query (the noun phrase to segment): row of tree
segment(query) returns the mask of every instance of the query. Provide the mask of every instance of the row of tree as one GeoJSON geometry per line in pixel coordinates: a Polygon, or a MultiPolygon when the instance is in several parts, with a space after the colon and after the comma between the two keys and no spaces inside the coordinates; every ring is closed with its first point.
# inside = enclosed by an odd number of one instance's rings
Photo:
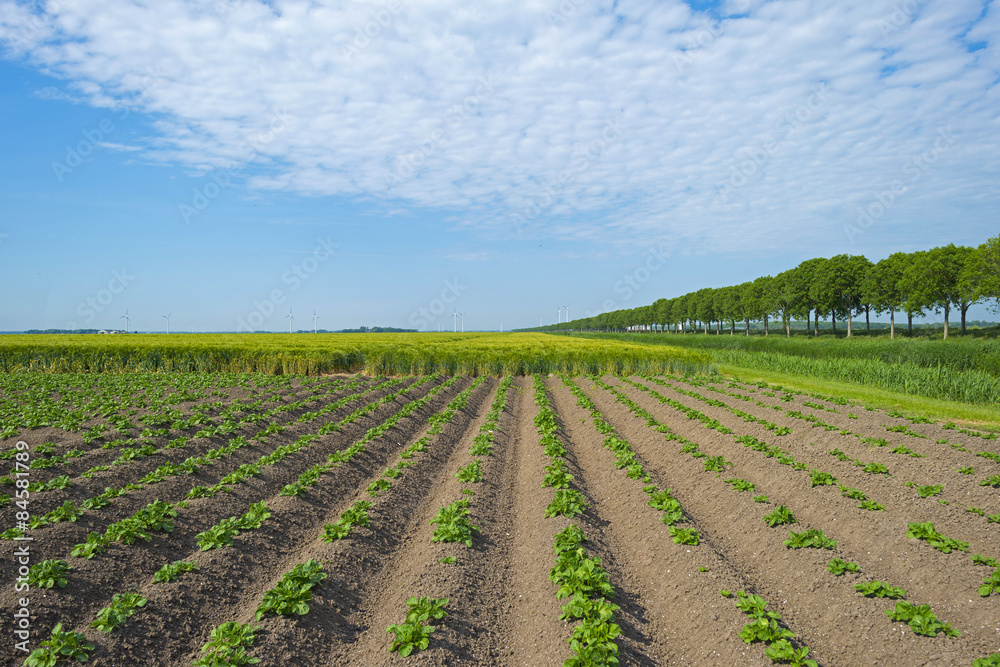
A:
{"type": "Polygon", "coordinates": [[[750,322],[762,322],[766,334],[772,320],[781,323],[786,335],[791,335],[790,324],[793,319],[813,322],[813,335],[818,335],[820,318],[831,320],[835,333],[838,321],[846,320],[848,337],[852,332],[853,318],[863,314],[869,331],[871,313],[889,313],[891,337],[895,337],[895,316],[897,312],[906,313],[911,333],[913,317],[931,312],[944,314],[944,338],[948,336],[948,322],[953,310],[961,311],[961,331],[966,331],[966,314],[970,306],[986,299],[1000,299],[1000,235],[975,248],[951,245],[911,253],[898,252],[874,264],[859,254],[810,259],[775,276],[765,276],[734,286],[702,289],[671,299],[660,299],[651,305],[614,311],[548,328],[580,330],[639,330],[684,332],[693,329],[715,330],[720,334],[726,323],[733,334],[739,321],[749,336],[750,322]]]}

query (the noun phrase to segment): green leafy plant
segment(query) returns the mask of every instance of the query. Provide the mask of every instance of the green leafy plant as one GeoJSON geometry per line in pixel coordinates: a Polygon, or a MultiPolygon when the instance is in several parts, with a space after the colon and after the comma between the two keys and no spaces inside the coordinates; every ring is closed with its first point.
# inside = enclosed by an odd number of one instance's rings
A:
{"type": "Polygon", "coordinates": [[[82,662],[86,662],[89,657],[88,653],[94,649],[94,645],[86,642],[86,638],[83,633],[75,632],[62,632],[62,623],[57,623],[53,629],[49,639],[40,643],[39,647],[32,652],[24,663],[28,667],[52,667],[61,660],[82,662]]]}
{"type": "Polygon", "coordinates": [[[166,583],[174,581],[182,574],[186,572],[197,571],[201,568],[196,563],[179,560],[163,566],[155,573],[153,579],[154,583],[166,583]]]}
{"type": "Polygon", "coordinates": [[[940,622],[932,612],[929,605],[915,606],[905,601],[896,602],[895,608],[885,612],[892,620],[906,622],[916,634],[925,636],[934,637],[942,631],[948,637],[958,637],[960,632],[951,628],[950,624],[940,622]]]}
{"type": "Polygon", "coordinates": [[[969,466],[968,467],[964,467],[957,469],[960,474],[970,475],[974,474],[974,468],[973,466],[969,466]]]}
{"type": "Polygon", "coordinates": [[[857,489],[843,485],[839,485],[839,489],[841,492],[842,496],[853,499],[858,500],[866,500],[867,496],[861,491],[857,489]]]}
{"type": "Polygon", "coordinates": [[[984,556],[980,554],[976,554],[971,557],[973,565],[984,565],[992,567],[1000,567],[1000,561],[994,558],[984,556]]]}
{"type": "Polygon", "coordinates": [[[242,665],[259,663],[260,659],[246,655],[245,648],[251,646],[255,638],[253,633],[261,628],[258,626],[252,627],[248,624],[243,624],[232,622],[226,622],[213,629],[210,634],[210,641],[201,648],[203,654],[200,659],[192,663],[196,667],[238,667],[242,665]]]}
{"type": "Polygon", "coordinates": [[[456,560],[457,559],[453,556],[447,556],[442,558],[437,562],[444,564],[455,564],[456,560]]]}
{"type": "Polygon", "coordinates": [[[817,470],[812,470],[810,473],[811,487],[826,485],[833,485],[838,481],[831,474],[817,470]]]}
{"type": "Polygon", "coordinates": [[[672,540],[675,544],[680,544],[697,546],[699,542],[700,534],[695,528],[680,528],[671,525],[669,528],[672,540]]]}
{"type": "Polygon", "coordinates": [[[999,567],[987,577],[983,579],[984,584],[978,588],[978,594],[983,597],[987,597],[996,591],[1000,590],[1000,567],[999,567]]]}
{"type": "Polygon", "coordinates": [[[927,485],[925,486],[918,486],[917,489],[918,495],[923,498],[931,497],[940,494],[943,490],[943,485],[927,485]]]}
{"type": "Polygon", "coordinates": [[[75,545],[71,551],[71,556],[80,558],[91,559],[98,554],[103,553],[109,541],[103,536],[95,532],[89,532],[86,542],[75,545]]]}
{"type": "Polygon", "coordinates": [[[1000,667],[1000,653],[995,653],[982,658],[978,658],[973,661],[971,667],[1000,667]]]}
{"type": "Polygon", "coordinates": [[[885,506],[870,500],[865,500],[857,507],[871,511],[881,511],[885,509],[885,506]]]}
{"type": "Polygon", "coordinates": [[[985,479],[980,482],[980,486],[991,486],[995,488],[1000,488],[1000,475],[995,475],[986,479],[985,479]]]}
{"type": "Polygon", "coordinates": [[[968,543],[962,542],[948,538],[936,531],[931,521],[921,523],[908,523],[907,537],[927,541],[929,545],[944,553],[950,553],[953,549],[963,551],[968,551],[968,543]]]}
{"type": "Polygon", "coordinates": [[[478,459],[463,467],[459,468],[455,476],[462,482],[465,483],[479,482],[482,478],[482,473],[480,461],[478,459]]]}
{"type": "Polygon", "coordinates": [[[585,497],[578,491],[574,489],[558,489],[555,493],[553,500],[546,509],[545,514],[546,518],[562,515],[572,519],[575,515],[583,513],[589,505],[585,497]]]}
{"type": "Polygon", "coordinates": [[[875,597],[882,598],[901,599],[906,597],[906,591],[901,588],[889,586],[886,582],[880,581],[875,581],[871,582],[863,582],[854,585],[855,589],[865,597],[875,597]]]}
{"type": "Polygon", "coordinates": [[[426,649],[429,645],[429,637],[436,628],[423,622],[433,619],[438,621],[448,615],[444,608],[449,600],[445,598],[436,599],[428,597],[417,597],[413,596],[406,601],[408,608],[406,619],[403,624],[392,625],[387,628],[387,632],[393,633],[395,637],[389,649],[390,652],[398,652],[403,658],[418,650],[426,649]]]}
{"type": "Polygon", "coordinates": [[[798,523],[798,522],[786,505],[780,505],[771,513],[764,515],[763,520],[768,526],[773,527],[786,524],[798,523]]]}
{"type": "Polygon", "coordinates": [[[776,663],[787,663],[793,667],[818,667],[817,661],[808,658],[809,648],[805,646],[796,649],[787,639],[782,638],[770,644],[765,651],[766,656],[776,663]]]}
{"type": "Polygon", "coordinates": [[[270,612],[281,615],[303,615],[308,613],[309,608],[308,604],[312,597],[312,589],[328,576],[322,572],[322,564],[314,560],[310,560],[305,563],[297,565],[289,572],[285,574],[275,587],[265,593],[263,600],[255,614],[255,620],[260,620],[266,612],[270,612]]]}
{"type": "Polygon", "coordinates": [[[725,480],[725,482],[732,485],[734,489],[741,492],[745,491],[749,491],[751,492],[755,490],[755,484],[745,480],[732,478],[725,480]]]}
{"type": "Polygon", "coordinates": [[[837,541],[826,537],[821,529],[808,529],[797,533],[790,531],[790,538],[783,543],[790,549],[804,548],[815,548],[832,549],[836,548],[837,541]]]}
{"type": "Polygon", "coordinates": [[[358,500],[353,506],[342,513],[340,518],[335,523],[325,525],[323,542],[331,542],[335,540],[346,538],[356,525],[365,526],[369,526],[370,520],[367,512],[372,504],[370,501],[358,500]]]}
{"type": "Polygon", "coordinates": [[[441,508],[435,516],[429,523],[437,526],[432,537],[432,542],[455,542],[464,544],[471,549],[472,543],[472,531],[479,532],[479,528],[470,523],[468,517],[470,513],[468,499],[461,499],[441,508]]]}
{"type": "Polygon", "coordinates": [[[28,574],[27,579],[29,586],[36,588],[54,588],[52,587],[64,588],[67,584],[68,580],[65,573],[72,569],[65,560],[61,560],[51,559],[42,561],[31,567],[28,574]]]}
{"type": "Polygon", "coordinates": [[[841,576],[846,572],[855,573],[860,573],[860,568],[856,563],[843,560],[839,558],[834,558],[828,562],[828,570],[836,576],[841,576]]]}
{"type": "Polygon", "coordinates": [[[757,495],[753,497],[754,502],[761,503],[765,503],[769,502],[768,497],[767,495],[757,495]]]}
{"type": "Polygon", "coordinates": [[[89,625],[103,632],[109,633],[121,625],[140,608],[146,606],[147,600],[137,593],[114,594],[111,605],[100,610],[97,615],[96,620],[89,625]]]}

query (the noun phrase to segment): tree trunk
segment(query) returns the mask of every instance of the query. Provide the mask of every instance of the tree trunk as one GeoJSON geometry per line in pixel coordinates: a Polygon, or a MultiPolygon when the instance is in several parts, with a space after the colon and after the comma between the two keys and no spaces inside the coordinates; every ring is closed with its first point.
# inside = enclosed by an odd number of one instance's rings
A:
{"type": "Polygon", "coordinates": [[[831,311],[831,314],[832,330],[835,337],[837,332],[836,325],[836,320],[835,311],[831,311]]]}
{"type": "Polygon", "coordinates": [[[790,337],[790,319],[786,314],[784,322],[786,333],[786,337],[790,337]]]}
{"type": "Polygon", "coordinates": [[[908,335],[912,337],[912,321],[913,317],[912,313],[907,313],[908,317],[908,335]]]}
{"type": "Polygon", "coordinates": [[[891,313],[890,318],[890,338],[893,339],[895,338],[894,315],[894,309],[891,309],[890,312],[891,313]]]}
{"type": "Polygon", "coordinates": [[[943,338],[947,339],[948,335],[949,315],[949,304],[946,302],[944,306],[944,333],[943,338]]]}
{"type": "Polygon", "coordinates": [[[848,318],[847,335],[848,338],[852,336],[852,320],[853,312],[849,310],[848,314],[848,318]]]}
{"type": "Polygon", "coordinates": [[[765,314],[764,319],[764,324],[765,336],[768,336],[769,333],[768,328],[768,318],[767,314],[765,314]]]}
{"type": "Polygon", "coordinates": [[[966,333],[966,317],[967,311],[971,304],[967,305],[961,305],[961,333],[964,334],[966,333]]]}
{"type": "Polygon", "coordinates": [[[870,306],[866,305],[865,307],[866,325],[866,332],[870,334],[870,306]]]}
{"type": "Polygon", "coordinates": [[[748,336],[750,335],[749,330],[749,325],[750,321],[748,317],[745,321],[745,335],[748,336]]]}
{"type": "MultiPolygon", "coordinates": [[[[818,327],[819,313],[819,309],[815,309],[814,330],[814,337],[818,337],[818,327]]],[[[808,322],[808,316],[807,318],[807,324],[808,322]]]]}
{"type": "Polygon", "coordinates": [[[731,324],[730,329],[731,336],[735,334],[735,320],[730,320],[731,324]]]}

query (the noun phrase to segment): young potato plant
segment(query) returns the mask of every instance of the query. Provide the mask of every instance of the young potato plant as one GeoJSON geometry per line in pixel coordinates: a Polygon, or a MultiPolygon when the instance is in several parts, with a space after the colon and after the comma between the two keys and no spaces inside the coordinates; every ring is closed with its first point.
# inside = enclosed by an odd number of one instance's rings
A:
{"type": "Polygon", "coordinates": [[[805,548],[811,548],[836,549],[837,541],[826,537],[821,529],[808,529],[797,533],[790,530],[790,538],[783,543],[790,549],[805,548]]]}
{"type": "Polygon", "coordinates": [[[753,492],[755,489],[755,484],[745,480],[735,478],[731,478],[723,481],[728,484],[731,484],[735,490],[741,492],[748,491],[753,492]]]}
{"type": "Polygon", "coordinates": [[[837,482],[837,478],[834,478],[831,474],[817,470],[812,470],[810,473],[811,487],[826,485],[833,485],[837,482]]]}
{"type": "Polygon", "coordinates": [[[340,518],[335,523],[327,524],[324,528],[324,533],[323,542],[329,542],[346,538],[350,533],[355,525],[368,526],[370,521],[367,511],[372,505],[371,501],[358,500],[353,506],[342,513],[340,518]]]}
{"type": "Polygon", "coordinates": [[[1000,567],[1000,561],[994,558],[984,556],[980,554],[976,554],[971,557],[973,565],[985,565],[991,567],[1000,567]]]}
{"type": "Polygon", "coordinates": [[[982,597],[987,597],[996,591],[1000,591],[1000,566],[989,575],[989,576],[983,579],[983,585],[979,587],[978,594],[982,597]]]}
{"type": "Polygon", "coordinates": [[[693,528],[681,528],[671,525],[669,528],[673,543],[677,544],[697,546],[699,544],[700,532],[693,528]]]}
{"type": "Polygon", "coordinates": [[[589,504],[584,496],[578,490],[566,488],[568,489],[557,489],[554,496],[553,500],[546,509],[544,517],[548,518],[561,515],[571,519],[578,514],[582,514],[589,506],[589,504]]]}
{"type": "Polygon", "coordinates": [[[949,623],[941,623],[931,610],[930,605],[915,606],[905,601],[896,602],[895,608],[885,612],[892,620],[906,622],[915,634],[931,637],[935,637],[942,632],[948,637],[958,637],[960,632],[952,628],[949,623]]]}
{"type": "Polygon", "coordinates": [[[879,581],[872,582],[863,582],[854,585],[855,589],[865,597],[871,597],[897,599],[901,599],[905,598],[907,594],[903,588],[889,586],[887,582],[879,581]]]}
{"type": "Polygon", "coordinates": [[[786,505],[780,505],[772,512],[764,516],[763,519],[764,523],[767,523],[769,527],[773,527],[787,524],[798,523],[798,522],[786,505]]]}
{"type": "Polygon", "coordinates": [[[990,486],[996,488],[1000,488],[1000,475],[995,475],[986,479],[985,479],[980,482],[980,486],[990,486]]]}
{"type": "Polygon", "coordinates": [[[390,652],[398,652],[400,656],[405,657],[418,650],[423,650],[429,647],[429,637],[437,628],[425,623],[432,619],[437,620],[443,619],[447,614],[444,607],[450,601],[446,598],[435,599],[428,597],[414,597],[408,599],[406,603],[409,608],[404,624],[389,625],[386,631],[396,635],[389,649],[390,652]]]}
{"type": "Polygon", "coordinates": [[[654,487],[646,487],[652,489],[648,492],[650,497],[648,501],[649,506],[664,513],[661,519],[666,525],[671,525],[683,519],[683,514],[681,504],[671,495],[672,489],[658,490],[654,487]]]}
{"type": "Polygon", "coordinates": [[[455,476],[463,483],[472,483],[482,481],[482,473],[480,461],[477,459],[463,467],[459,468],[455,476]]]}
{"type": "Polygon", "coordinates": [[[170,563],[163,566],[154,574],[153,583],[168,583],[173,581],[180,577],[184,572],[198,571],[201,567],[196,563],[180,560],[170,563]]]}
{"type": "Polygon", "coordinates": [[[232,622],[226,622],[213,629],[210,635],[210,641],[203,646],[201,650],[203,654],[200,659],[192,663],[196,667],[237,667],[248,664],[254,664],[261,662],[259,658],[251,657],[246,654],[246,648],[250,647],[255,639],[254,632],[260,629],[258,625],[250,628],[250,624],[243,624],[232,622]]]}
{"type": "Polygon", "coordinates": [[[834,558],[828,562],[828,570],[836,576],[840,576],[847,572],[853,573],[855,574],[860,572],[860,568],[856,563],[843,560],[839,558],[834,558]]]}
{"type": "MultiPolygon", "coordinates": [[[[735,606],[753,619],[750,623],[746,624],[738,636],[749,644],[756,642],[765,642],[770,644],[764,653],[775,662],[786,660],[791,664],[803,667],[819,667],[816,662],[808,658],[809,648],[804,646],[796,649],[789,640],[797,637],[794,633],[778,624],[782,617],[776,612],[766,610],[767,602],[760,596],[748,594],[741,590],[736,593],[737,598],[735,606]]],[[[729,597],[729,591],[722,591],[723,597],[729,597]]]]}
{"type": "Polygon", "coordinates": [[[543,480],[543,486],[558,489],[569,488],[569,483],[574,477],[567,472],[566,465],[561,459],[554,459],[551,464],[545,466],[546,474],[543,480]]]}
{"type": "Polygon", "coordinates": [[[24,666],[29,667],[54,667],[60,660],[82,662],[86,662],[89,657],[88,653],[94,649],[94,645],[87,642],[84,634],[77,632],[62,632],[62,623],[57,623],[53,629],[49,639],[40,643],[39,647],[32,652],[25,661],[24,666]]]}
{"type": "Polygon", "coordinates": [[[929,545],[944,553],[950,553],[953,549],[963,551],[968,551],[968,543],[958,541],[947,537],[937,532],[931,522],[924,522],[922,523],[908,523],[907,537],[927,541],[929,545]]]}
{"type": "Polygon", "coordinates": [[[49,559],[38,563],[30,568],[28,573],[27,580],[30,587],[37,588],[51,588],[55,587],[62,588],[66,587],[68,580],[65,573],[72,569],[66,561],[61,560],[49,559]]]}
{"type": "Polygon", "coordinates": [[[434,531],[431,542],[455,542],[464,544],[468,547],[472,548],[472,531],[479,532],[479,528],[471,524],[468,519],[469,511],[469,500],[461,499],[441,508],[436,515],[429,523],[438,526],[434,531]]]}
{"type": "Polygon", "coordinates": [[[255,620],[260,620],[266,613],[270,612],[281,615],[303,615],[308,613],[309,608],[308,604],[312,597],[312,589],[328,576],[322,572],[322,564],[314,560],[310,560],[305,563],[300,564],[284,575],[275,587],[265,593],[263,600],[255,614],[255,620]]]}
{"type": "Polygon", "coordinates": [[[146,605],[147,600],[137,593],[114,594],[111,605],[100,610],[97,615],[96,620],[89,625],[103,632],[109,633],[126,622],[128,618],[135,614],[136,610],[146,605]]]}

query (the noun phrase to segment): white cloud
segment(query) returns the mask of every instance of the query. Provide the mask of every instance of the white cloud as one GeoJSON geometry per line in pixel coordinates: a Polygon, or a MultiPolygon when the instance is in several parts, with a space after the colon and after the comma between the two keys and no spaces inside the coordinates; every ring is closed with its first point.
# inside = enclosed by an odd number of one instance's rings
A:
{"type": "Polygon", "coordinates": [[[842,1],[822,8],[807,0],[728,1],[719,21],[680,2],[550,0],[519,3],[385,0],[317,4],[303,0],[135,3],[125,0],[79,0],[41,17],[8,0],[0,2],[0,36],[12,54],[66,79],[95,105],[112,106],[122,99],[158,118],[145,156],[205,170],[231,163],[254,163],[252,186],[316,195],[342,195],[386,200],[388,208],[454,207],[463,226],[476,225],[499,235],[556,236],[608,243],[648,243],[667,240],[673,245],[736,250],[845,240],[842,228],[892,180],[902,179],[907,161],[932,146],[940,128],[951,127],[956,141],[898,197],[878,225],[933,224],[942,211],[967,211],[971,223],[995,207],[999,9],[969,0],[842,1]],[[621,132],[609,138],[607,123],[620,123],[621,132]],[[969,43],[987,44],[970,53],[969,43]]]}

